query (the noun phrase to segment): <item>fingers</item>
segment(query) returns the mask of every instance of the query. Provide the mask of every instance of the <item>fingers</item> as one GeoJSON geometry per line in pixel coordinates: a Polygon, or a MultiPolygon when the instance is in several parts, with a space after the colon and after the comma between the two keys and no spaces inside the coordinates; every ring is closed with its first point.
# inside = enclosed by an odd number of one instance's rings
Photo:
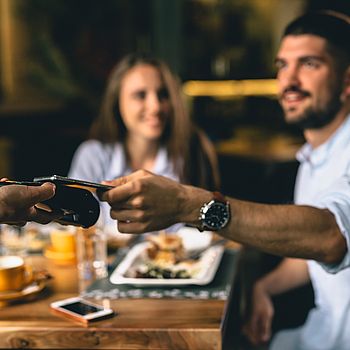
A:
{"type": "Polygon", "coordinates": [[[10,225],[14,225],[17,226],[22,227],[26,225],[27,221],[15,221],[17,220],[13,221],[9,220],[10,221],[6,221],[2,222],[2,223],[10,225]]]}
{"type": "Polygon", "coordinates": [[[270,321],[268,318],[264,317],[258,317],[254,322],[252,328],[252,338],[254,342],[254,344],[262,344],[266,342],[270,339],[270,321]]]}
{"type": "Polygon", "coordinates": [[[55,193],[55,185],[52,183],[46,182],[48,183],[45,183],[40,186],[27,186],[27,190],[29,193],[29,197],[26,203],[25,202],[26,206],[33,206],[36,204],[49,199],[53,197],[55,193]]]}
{"type": "Polygon", "coordinates": [[[102,184],[103,184],[116,187],[119,186],[123,185],[129,181],[128,178],[129,180],[130,175],[128,176],[123,176],[116,179],[107,181],[103,181],[102,184]]]}
{"type": "Polygon", "coordinates": [[[137,191],[137,190],[140,186],[139,182],[128,182],[122,185],[116,187],[99,195],[99,197],[101,201],[105,201],[114,206],[118,206],[118,203],[126,203],[137,191]]]}
{"type": "Polygon", "coordinates": [[[242,330],[249,340],[253,345],[260,345],[268,341],[270,337],[266,338],[266,334],[261,327],[261,320],[256,319],[250,321],[249,324],[245,325],[242,330]]]}
{"type": "Polygon", "coordinates": [[[259,344],[258,335],[258,326],[257,328],[258,318],[253,315],[252,317],[247,324],[244,325],[242,330],[249,340],[253,345],[257,345],[259,344]]]}
{"type": "Polygon", "coordinates": [[[110,215],[112,219],[122,222],[144,223],[146,220],[145,221],[146,216],[144,211],[136,209],[132,209],[120,210],[111,209],[110,211],[110,215]]]}
{"type": "Polygon", "coordinates": [[[116,187],[113,189],[99,194],[100,200],[109,202],[110,203],[112,202],[125,201],[139,190],[141,185],[141,179],[152,176],[153,174],[145,170],[139,170],[129,175],[125,176],[109,181],[105,181],[102,183],[116,187]]]}
{"type": "Polygon", "coordinates": [[[120,186],[132,181],[139,179],[143,177],[153,175],[151,172],[141,169],[142,170],[138,170],[128,175],[117,178],[112,180],[104,181],[101,183],[106,184],[112,186],[120,186]]]}
{"type": "Polygon", "coordinates": [[[263,297],[263,298],[259,300],[261,304],[260,304],[255,308],[253,307],[252,313],[248,322],[244,326],[242,330],[252,344],[256,345],[260,345],[268,342],[271,336],[271,327],[274,311],[271,303],[268,298],[263,297]]]}
{"type": "Polygon", "coordinates": [[[122,233],[127,233],[140,234],[150,231],[145,223],[135,222],[126,222],[118,221],[117,227],[118,225],[118,231],[122,233]]]}
{"type": "Polygon", "coordinates": [[[270,341],[269,340],[271,336],[271,319],[267,317],[265,319],[261,319],[260,329],[259,336],[259,341],[264,343],[268,341],[270,341]]]}
{"type": "Polygon", "coordinates": [[[112,219],[119,221],[136,221],[134,215],[133,215],[131,210],[127,210],[119,209],[117,210],[113,208],[110,211],[110,215],[112,219]]]}
{"type": "Polygon", "coordinates": [[[26,186],[27,194],[23,199],[23,205],[28,208],[27,211],[27,215],[23,217],[28,221],[34,221],[42,224],[46,224],[60,217],[62,213],[49,212],[40,209],[36,207],[36,203],[37,204],[49,199],[54,196],[55,192],[55,185],[52,183],[45,183],[40,186],[26,186]]]}
{"type": "Polygon", "coordinates": [[[130,186],[126,185],[122,187],[117,187],[101,194],[99,194],[99,199],[106,202],[114,208],[119,209],[125,206],[127,202],[131,195],[130,190],[130,186]],[[127,188],[123,187],[127,186],[127,188]]]}
{"type": "Polygon", "coordinates": [[[62,212],[48,212],[44,210],[42,210],[38,208],[34,208],[35,212],[36,213],[32,213],[31,217],[29,219],[30,221],[34,221],[41,224],[47,224],[62,217],[63,216],[62,212]]]}

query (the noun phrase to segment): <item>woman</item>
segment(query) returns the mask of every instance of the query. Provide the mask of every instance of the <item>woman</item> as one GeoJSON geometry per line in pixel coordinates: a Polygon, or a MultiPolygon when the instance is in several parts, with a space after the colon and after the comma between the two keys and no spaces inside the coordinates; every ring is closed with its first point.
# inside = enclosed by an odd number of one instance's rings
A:
{"type": "MultiPolygon", "coordinates": [[[[145,169],[171,178],[181,182],[207,188],[213,190],[217,190],[219,186],[219,179],[217,161],[214,149],[211,143],[203,133],[192,124],[181,94],[181,85],[165,63],[153,57],[141,54],[131,54],[122,59],[111,72],[103,99],[99,115],[91,127],[89,140],[80,145],[74,156],[69,174],[70,177],[97,182],[113,179],[130,173],[138,169],[145,169]]],[[[109,207],[103,203],[102,207],[104,223],[110,222],[109,207]]]]}

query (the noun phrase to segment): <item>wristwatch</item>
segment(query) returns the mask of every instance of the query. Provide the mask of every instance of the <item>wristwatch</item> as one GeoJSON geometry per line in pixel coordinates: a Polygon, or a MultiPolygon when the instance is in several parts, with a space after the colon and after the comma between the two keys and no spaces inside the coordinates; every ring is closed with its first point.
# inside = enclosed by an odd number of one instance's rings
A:
{"type": "Polygon", "coordinates": [[[213,192],[213,199],[209,202],[204,204],[201,208],[199,217],[200,225],[198,229],[202,231],[206,230],[217,231],[223,228],[227,225],[230,220],[230,208],[229,203],[221,193],[217,192],[213,192]]]}

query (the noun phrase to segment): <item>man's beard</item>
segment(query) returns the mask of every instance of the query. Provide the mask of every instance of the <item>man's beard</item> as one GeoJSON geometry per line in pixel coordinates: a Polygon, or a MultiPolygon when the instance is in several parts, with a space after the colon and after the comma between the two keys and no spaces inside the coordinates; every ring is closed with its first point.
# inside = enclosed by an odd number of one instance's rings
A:
{"type": "Polygon", "coordinates": [[[330,102],[322,109],[317,110],[311,107],[310,107],[301,114],[300,114],[298,119],[291,120],[287,120],[288,125],[295,125],[303,130],[310,129],[320,129],[327,125],[334,120],[342,105],[341,100],[340,102],[339,94],[334,94],[330,102]]]}

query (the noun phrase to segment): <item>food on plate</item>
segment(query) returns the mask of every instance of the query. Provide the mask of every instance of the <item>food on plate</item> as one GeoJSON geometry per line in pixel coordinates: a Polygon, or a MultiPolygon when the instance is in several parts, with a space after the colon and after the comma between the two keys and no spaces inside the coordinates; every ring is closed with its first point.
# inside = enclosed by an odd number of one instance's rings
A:
{"type": "Polygon", "coordinates": [[[147,238],[149,245],[144,254],[137,264],[133,272],[133,277],[140,278],[159,278],[163,279],[180,278],[191,278],[198,269],[198,260],[193,260],[185,259],[185,251],[181,237],[176,234],[168,234],[162,231],[157,235],[151,235],[147,238]]]}
{"type": "Polygon", "coordinates": [[[175,234],[167,234],[162,231],[157,235],[151,235],[146,239],[149,241],[150,245],[147,250],[148,258],[152,260],[156,264],[163,266],[174,265],[178,261],[184,258],[184,254],[185,254],[183,245],[182,238],[175,234]]]}
{"type": "Polygon", "coordinates": [[[135,278],[147,278],[168,279],[179,278],[184,279],[188,279],[192,277],[191,273],[188,269],[178,266],[174,265],[173,267],[165,268],[155,265],[151,263],[147,263],[143,264],[140,264],[136,270],[135,278]]]}

